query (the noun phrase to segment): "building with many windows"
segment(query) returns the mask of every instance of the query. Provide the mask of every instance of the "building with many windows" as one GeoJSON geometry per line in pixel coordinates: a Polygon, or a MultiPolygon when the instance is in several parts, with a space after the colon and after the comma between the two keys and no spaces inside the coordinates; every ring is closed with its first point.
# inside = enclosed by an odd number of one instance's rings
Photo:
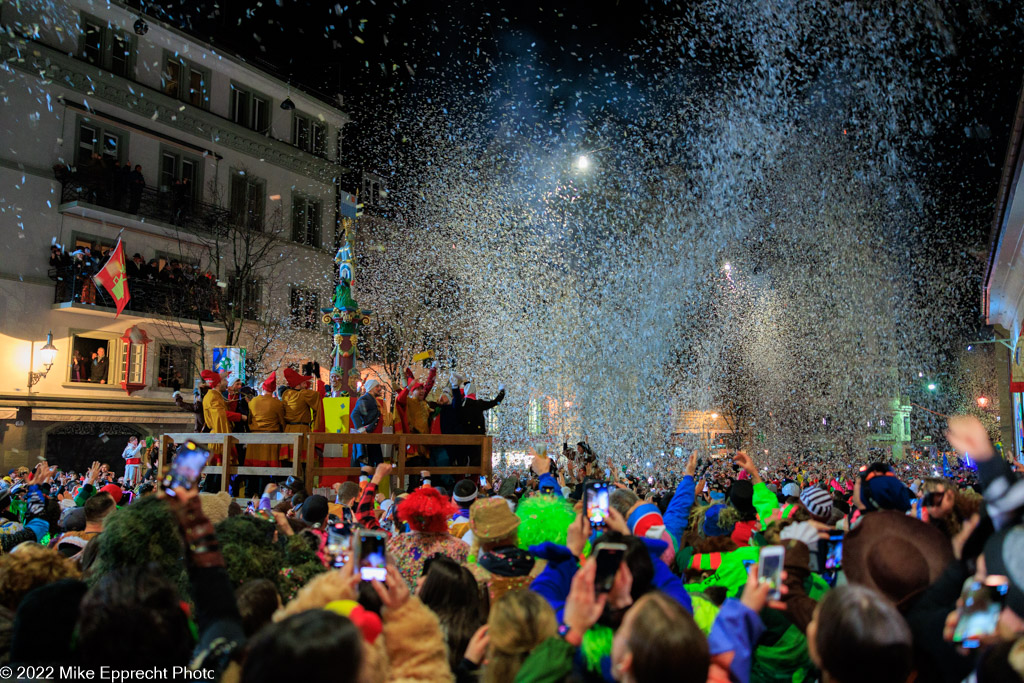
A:
{"type": "Polygon", "coordinates": [[[318,318],[334,287],[333,257],[346,224],[355,214],[355,200],[345,189],[340,158],[346,115],[327,101],[285,83],[265,71],[115,1],[104,3],[74,0],[56,4],[31,1],[0,4],[3,116],[0,125],[0,181],[4,195],[0,213],[4,250],[0,263],[0,462],[0,469],[31,464],[42,454],[65,467],[80,468],[99,455],[115,464],[128,435],[191,430],[192,416],[176,409],[170,395],[177,388],[189,399],[200,369],[210,366],[214,347],[245,347],[251,381],[280,366],[312,358],[326,366],[331,343],[318,318]],[[131,301],[117,317],[112,296],[91,279],[120,237],[125,250],[131,301]]]}
{"type": "Polygon", "coordinates": [[[991,234],[982,301],[982,308],[987,324],[993,325],[997,376],[999,387],[999,402],[1001,441],[1005,450],[1019,459],[1024,459],[1024,334],[1024,208],[1024,183],[1022,177],[1024,161],[1024,88],[1022,86],[996,198],[996,209],[991,234]]]}

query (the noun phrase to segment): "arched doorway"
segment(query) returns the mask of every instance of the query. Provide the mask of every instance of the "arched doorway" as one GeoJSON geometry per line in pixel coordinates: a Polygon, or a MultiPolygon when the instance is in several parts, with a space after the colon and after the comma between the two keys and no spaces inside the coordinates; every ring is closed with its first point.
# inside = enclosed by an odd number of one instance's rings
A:
{"type": "Polygon", "coordinates": [[[144,440],[149,431],[134,424],[128,423],[82,422],[69,422],[55,425],[46,431],[45,457],[50,465],[56,465],[63,471],[85,472],[94,460],[106,464],[121,477],[124,472],[124,462],[122,454],[129,438],[134,435],[144,440]]]}

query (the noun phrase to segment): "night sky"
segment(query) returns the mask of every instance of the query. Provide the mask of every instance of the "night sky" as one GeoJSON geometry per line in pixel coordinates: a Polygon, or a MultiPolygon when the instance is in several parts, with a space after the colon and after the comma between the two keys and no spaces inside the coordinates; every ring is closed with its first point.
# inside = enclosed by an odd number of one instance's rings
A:
{"type": "MultiPolygon", "coordinates": [[[[595,0],[547,5],[501,0],[443,3],[358,0],[335,3],[301,0],[190,0],[186,2],[142,3],[148,12],[242,56],[272,64],[281,75],[340,103],[355,121],[349,135],[364,140],[346,150],[350,164],[381,169],[395,124],[411,109],[444,97],[454,102],[461,93],[506,88],[513,97],[524,94],[515,84],[528,84],[531,113],[563,124],[567,115],[589,116],[608,107],[614,96],[623,95],[617,104],[629,113],[624,101],[656,83],[661,72],[675,67],[671,47],[661,45],[655,35],[664,23],[688,19],[686,3],[595,0]]],[[[960,212],[977,231],[958,235],[975,254],[986,250],[988,224],[1024,66],[1024,56],[1016,47],[1024,37],[1012,1],[961,4],[950,31],[957,55],[940,67],[950,70],[959,89],[948,96],[958,125],[941,132],[920,155],[920,165],[950,200],[949,210],[960,212]]],[[[714,72],[719,64],[743,62],[742,47],[705,46],[706,52],[692,55],[685,68],[714,72]]]]}

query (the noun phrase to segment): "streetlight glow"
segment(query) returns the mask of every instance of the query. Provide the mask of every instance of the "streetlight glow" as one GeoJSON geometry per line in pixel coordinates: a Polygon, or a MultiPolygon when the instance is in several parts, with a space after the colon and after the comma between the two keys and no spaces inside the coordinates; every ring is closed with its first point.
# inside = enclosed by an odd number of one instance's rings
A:
{"type": "Polygon", "coordinates": [[[590,161],[588,155],[582,154],[577,157],[576,164],[577,169],[584,171],[588,169],[590,165],[590,161]]]}
{"type": "Polygon", "coordinates": [[[727,273],[731,271],[731,265],[728,261],[722,266],[723,271],[727,272],[727,273]]]}
{"type": "Polygon", "coordinates": [[[927,387],[929,391],[934,391],[937,389],[937,385],[933,383],[929,383],[927,387]]]}
{"type": "Polygon", "coordinates": [[[977,399],[977,402],[979,406],[984,408],[988,403],[988,398],[984,396],[982,396],[977,399]]]}

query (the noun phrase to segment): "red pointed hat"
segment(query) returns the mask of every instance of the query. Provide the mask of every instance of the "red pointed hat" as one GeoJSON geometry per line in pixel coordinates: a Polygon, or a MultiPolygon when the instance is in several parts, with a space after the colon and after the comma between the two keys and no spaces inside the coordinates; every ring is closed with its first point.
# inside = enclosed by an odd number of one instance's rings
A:
{"type": "Polygon", "coordinates": [[[307,376],[301,375],[297,372],[291,369],[286,367],[284,371],[286,384],[293,389],[305,382],[313,380],[312,376],[307,376]]]}
{"type": "Polygon", "coordinates": [[[409,394],[418,389],[424,388],[423,384],[415,379],[413,372],[407,367],[405,371],[406,386],[409,394]]]}
{"type": "Polygon", "coordinates": [[[204,370],[200,373],[203,380],[214,385],[215,386],[220,383],[221,377],[218,373],[211,370],[204,370]]]}
{"type": "Polygon", "coordinates": [[[271,373],[261,385],[263,390],[269,392],[275,391],[277,384],[276,371],[271,373]]]}

